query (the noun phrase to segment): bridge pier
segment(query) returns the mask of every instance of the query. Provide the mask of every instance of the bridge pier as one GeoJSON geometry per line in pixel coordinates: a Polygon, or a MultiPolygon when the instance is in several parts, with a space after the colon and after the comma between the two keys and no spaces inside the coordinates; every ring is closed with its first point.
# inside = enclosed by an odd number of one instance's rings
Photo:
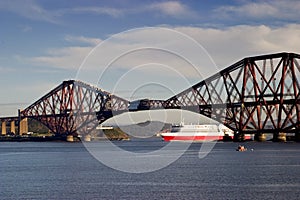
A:
{"type": "Polygon", "coordinates": [[[74,138],[73,135],[67,135],[66,140],[68,142],[74,142],[74,138]]]}
{"type": "Polygon", "coordinates": [[[6,130],[6,121],[2,121],[2,125],[1,123],[2,130],[1,135],[6,135],[7,131],[6,130]]]}
{"type": "Polygon", "coordinates": [[[16,133],[15,128],[15,121],[11,121],[10,124],[10,132],[15,134],[16,133]]]}
{"type": "Polygon", "coordinates": [[[276,132],[278,133],[274,133],[273,136],[273,142],[286,142],[286,133],[280,132],[276,132]]]}
{"type": "Polygon", "coordinates": [[[28,122],[27,118],[22,119],[19,123],[19,135],[26,134],[28,131],[28,122]]]}
{"type": "Polygon", "coordinates": [[[90,142],[91,140],[91,135],[87,134],[89,135],[85,135],[83,139],[84,139],[85,142],[90,142]]]}
{"type": "Polygon", "coordinates": [[[235,132],[234,135],[233,141],[236,142],[241,142],[245,141],[245,135],[243,133],[235,132]]]}
{"type": "Polygon", "coordinates": [[[266,134],[262,133],[256,133],[254,137],[255,141],[263,142],[266,141],[266,134]]]}

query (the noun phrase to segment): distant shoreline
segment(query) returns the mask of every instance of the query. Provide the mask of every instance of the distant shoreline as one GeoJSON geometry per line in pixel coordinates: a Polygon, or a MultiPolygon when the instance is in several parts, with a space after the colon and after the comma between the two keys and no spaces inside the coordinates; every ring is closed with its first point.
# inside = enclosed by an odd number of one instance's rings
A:
{"type": "MultiPolygon", "coordinates": [[[[61,136],[25,136],[15,135],[13,136],[0,136],[0,142],[69,142],[71,141],[67,141],[67,137],[61,136]]],[[[91,142],[92,141],[96,141],[107,140],[113,141],[118,140],[129,140],[129,138],[127,136],[126,138],[105,136],[103,137],[98,137],[92,138],[91,142]]],[[[73,137],[73,141],[71,142],[81,142],[83,138],[79,137],[73,137]]]]}
{"type": "Polygon", "coordinates": [[[49,136],[42,137],[38,136],[39,137],[31,136],[22,136],[16,135],[18,136],[1,136],[0,138],[0,142],[39,142],[54,141],[58,141],[65,142],[66,140],[66,138],[65,137],[49,136]]]}

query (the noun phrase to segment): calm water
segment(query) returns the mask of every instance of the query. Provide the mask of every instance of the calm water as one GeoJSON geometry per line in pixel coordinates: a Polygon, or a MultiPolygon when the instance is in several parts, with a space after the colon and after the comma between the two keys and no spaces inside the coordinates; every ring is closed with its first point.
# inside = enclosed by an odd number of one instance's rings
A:
{"type": "MultiPolygon", "coordinates": [[[[91,156],[81,143],[43,143],[0,143],[0,199],[266,199],[270,200],[275,199],[300,199],[300,143],[274,143],[268,142],[264,143],[250,142],[244,144],[254,151],[236,152],[237,143],[218,143],[210,153],[203,159],[198,159],[198,154],[201,144],[197,143],[192,145],[181,158],[167,167],[154,172],[138,174],[125,173],[111,169],[105,166],[91,156]]],[[[149,151],[158,149],[166,144],[160,140],[154,139],[140,141],[121,141],[116,143],[121,147],[131,151],[149,151]]]]}

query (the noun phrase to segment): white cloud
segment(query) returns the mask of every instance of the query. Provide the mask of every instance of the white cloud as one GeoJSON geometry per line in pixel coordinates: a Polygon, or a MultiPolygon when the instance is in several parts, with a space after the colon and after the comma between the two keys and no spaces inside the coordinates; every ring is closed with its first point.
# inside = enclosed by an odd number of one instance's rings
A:
{"type": "Polygon", "coordinates": [[[95,7],[78,7],[69,9],[64,11],[75,13],[87,13],[99,15],[108,15],[114,17],[119,17],[123,15],[125,11],[124,9],[120,9],[109,7],[99,7],[93,6],[95,7]]]}
{"type": "Polygon", "coordinates": [[[177,27],[176,29],[189,35],[194,38],[207,49],[219,68],[223,68],[245,57],[263,54],[268,54],[276,52],[283,52],[283,51],[299,53],[300,51],[300,47],[298,43],[300,36],[300,25],[296,24],[292,24],[281,27],[271,27],[262,25],[260,26],[252,26],[246,25],[229,27],[225,29],[202,28],[188,27],[177,27]]]}
{"type": "MultiPolygon", "coordinates": [[[[64,39],[69,42],[73,44],[73,46],[47,49],[45,55],[38,56],[24,59],[32,64],[40,66],[40,65],[45,66],[52,67],[60,69],[74,70],[78,70],[78,69],[85,58],[92,50],[95,46],[99,44],[102,40],[98,38],[91,38],[82,36],[78,36],[66,35],[64,39]]],[[[19,56],[20,60],[23,58],[19,56]]]]}
{"type": "Polygon", "coordinates": [[[178,18],[195,17],[196,13],[190,8],[186,5],[178,1],[165,1],[163,2],[156,2],[148,4],[138,5],[131,5],[131,7],[121,7],[117,8],[113,7],[101,7],[97,6],[91,7],[77,7],[69,9],[61,10],[61,13],[86,13],[98,15],[108,15],[115,18],[122,17],[125,15],[129,15],[140,14],[146,12],[158,13],[159,14],[165,16],[173,17],[178,18]]]}
{"type": "MultiPolygon", "coordinates": [[[[190,27],[175,27],[174,29],[188,35],[193,38],[205,48],[211,55],[218,66],[222,68],[242,58],[253,55],[266,54],[285,51],[292,52],[300,52],[300,47],[298,43],[300,36],[300,25],[295,24],[292,24],[281,27],[257,26],[252,26],[246,25],[229,27],[225,29],[190,27]]],[[[73,42],[84,42],[91,45],[83,47],[79,46],[56,48],[58,49],[49,49],[46,55],[32,58],[32,61],[40,64],[51,65],[63,68],[77,68],[83,60],[90,52],[100,40],[96,38],[89,38],[81,36],[76,37],[67,35],[66,40],[73,42]]],[[[138,48],[137,44],[146,47],[154,46],[160,44],[166,48],[176,45],[182,49],[189,47],[178,40],[178,38],[167,35],[152,32],[151,35],[142,29],[126,35],[126,33],[119,35],[118,40],[112,40],[108,43],[105,51],[101,52],[101,59],[104,57],[112,58],[109,56],[114,55],[115,50],[130,49],[138,48]],[[137,42],[142,41],[142,44],[137,42]]],[[[154,62],[153,57],[144,55],[139,57],[127,59],[122,59],[123,63],[122,68],[129,68],[138,64],[142,64],[146,62],[154,62]]],[[[164,60],[156,55],[156,59],[164,60]]]]}
{"type": "Polygon", "coordinates": [[[58,23],[57,19],[58,15],[58,13],[48,11],[43,8],[34,1],[32,0],[10,0],[8,1],[0,1],[0,10],[3,10],[11,12],[29,19],[40,21],[45,21],[53,23],[58,23]]]}
{"type": "MultiPolygon", "coordinates": [[[[9,1],[0,1],[0,10],[8,11],[26,18],[33,20],[40,21],[44,21],[57,24],[61,22],[60,18],[68,14],[84,14],[105,15],[110,16],[116,18],[124,17],[124,15],[134,15],[141,14],[145,12],[152,12],[160,14],[160,15],[178,18],[192,17],[196,15],[195,12],[186,5],[178,1],[169,1],[138,5],[130,5],[130,7],[118,7],[96,6],[90,6],[74,7],[50,10],[43,7],[33,0],[11,0],[9,1]]],[[[29,31],[26,28],[25,31],[29,31]]]]}
{"type": "Polygon", "coordinates": [[[178,1],[167,1],[165,2],[161,2],[150,4],[148,7],[148,9],[154,11],[158,11],[163,14],[166,15],[174,17],[183,17],[192,16],[196,14],[187,6],[178,1]]]}
{"type": "Polygon", "coordinates": [[[102,40],[98,38],[90,38],[81,36],[77,36],[67,35],[66,37],[65,35],[65,40],[71,42],[75,42],[75,43],[77,42],[89,45],[98,45],[102,40]]]}
{"type": "Polygon", "coordinates": [[[44,56],[39,56],[26,59],[28,61],[35,65],[41,65],[45,66],[71,70],[75,70],[78,69],[85,57],[91,51],[93,47],[84,47],[76,46],[78,47],[73,46],[75,47],[67,47],[50,49],[48,50],[46,55],[44,56]]]}
{"type": "Polygon", "coordinates": [[[233,6],[232,5],[228,6],[222,6],[214,10],[217,16],[222,18],[224,17],[232,19],[238,19],[240,20],[245,18],[258,19],[262,20],[263,19],[269,19],[292,20],[298,20],[299,16],[300,3],[299,1],[289,0],[284,1],[280,0],[269,0],[267,1],[256,1],[258,2],[245,1],[244,0],[242,4],[233,6]]]}
{"type": "Polygon", "coordinates": [[[1,74],[9,72],[9,73],[12,72],[16,72],[16,69],[11,67],[1,66],[0,64],[0,70],[1,74]]]}
{"type": "Polygon", "coordinates": [[[44,21],[57,24],[61,22],[60,21],[59,18],[66,14],[70,14],[71,13],[75,14],[90,13],[100,15],[106,15],[114,17],[118,17],[122,15],[123,11],[122,9],[113,8],[105,7],[79,7],[59,9],[49,10],[44,8],[35,1],[33,0],[11,0],[7,1],[0,1],[0,10],[8,11],[26,18],[33,20],[40,21],[44,21]]]}

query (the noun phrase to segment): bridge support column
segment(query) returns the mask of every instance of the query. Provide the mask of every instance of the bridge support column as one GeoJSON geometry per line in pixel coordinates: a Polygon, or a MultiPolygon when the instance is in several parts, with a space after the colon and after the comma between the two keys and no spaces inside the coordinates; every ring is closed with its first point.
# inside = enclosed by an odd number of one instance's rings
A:
{"type": "Polygon", "coordinates": [[[15,134],[16,130],[15,132],[15,121],[11,121],[10,124],[10,132],[15,134]]]}
{"type": "Polygon", "coordinates": [[[68,142],[74,142],[74,138],[73,135],[67,135],[66,140],[68,142]]]}
{"type": "Polygon", "coordinates": [[[28,122],[27,118],[25,118],[21,120],[19,124],[20,127],[19,128],[20,131],[19,132],[20,135],[24,134],[28,132],[28,122]]]}
{"type": "Polygon", "coordinates": [[[235,134],[234,132],[234,137],[233,141],[236,142],[241,142],[245,141],[245,137],[243,133],[236,132],[235,134]]]}
{"type": "Polygon", "coordinates": [[[90,142],[91,140],[91,136],[89,134],[84,136],[84,141],[86,142],[90,142]]]}
{"type": "Polygon", "coordinates": [[[273,136],[273,142],[286,142],[286,133],[278,132],[280,133],[274,133],[273,136]]]}
{"type": "Polygon", "coordinates": [[[255,140],[261,142],[267,141],[266,140],[266,135],[263,133],[256,133],[254,137],[255,140]]]}
{"type": "Polygon", "coordinates": [[[1,127],[2,125],[2,130],[1,135],[6,135],[7,131],[6,133],[6,122],[4,121],[2,121],[1,127]]]}

